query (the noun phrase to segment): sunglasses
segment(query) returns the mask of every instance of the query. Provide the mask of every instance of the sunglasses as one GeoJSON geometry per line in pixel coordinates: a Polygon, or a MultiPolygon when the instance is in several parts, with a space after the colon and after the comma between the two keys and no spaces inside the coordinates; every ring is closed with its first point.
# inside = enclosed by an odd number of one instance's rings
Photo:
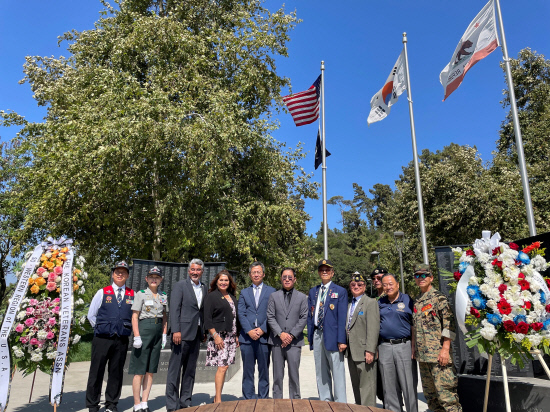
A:
{"type": "Polygon", "coordinates": [[[351,282],[350,285],[350,287],[363,286],[366,284],[363,282],[351,282]]]}
{"type": "Polygon", "coordinates": [[[294,277],[290,275],[285,275],[287,276],[282,276],[282,280],[293,280],[294,278],[294,277]]]}
{"type": "Polygon", "coordinates": [[[426,279],[424,278],[429,277],[432,275],[430,274],[423,273],[421,274],[414,274],[414,278],[417,279],[421,279],[419,278],[426,279]]]}

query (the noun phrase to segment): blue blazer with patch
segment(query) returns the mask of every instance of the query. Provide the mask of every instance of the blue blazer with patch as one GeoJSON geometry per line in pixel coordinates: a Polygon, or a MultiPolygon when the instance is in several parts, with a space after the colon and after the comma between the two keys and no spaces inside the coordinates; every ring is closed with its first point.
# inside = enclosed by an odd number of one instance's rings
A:
{"type": "Polygon", "coordinates": [[[238,309],[237,313],[241,328],[239,339],[239,344],[249,344],[253,341],[248,334],[249,331],[256,328],[255,324],[262,329],[264,333],[259,340],[261,344],[267,344],[268,340],[269,332],[267,321],[267,310],[269,297],[276,289],[264,283],[260,295],[258,307],[256,308],[254,296],[253,285],[242,290],[238,302],[238,309]]]}
{"type": "MultiPolygon", "coordinates": [[[[329,290],[327,294],[323,308],[324,312],[323,331],[323,339],[326,349],[330,351],[338,351],[338,343],[347,344],[346,326],[348,303],[348,297],[346,289],[331,282],[329,290]]],[[[319,285],[310,289],[308,297],[308,316],[307,321],[309,345],[311,350],[313,349],[313,337],[315,325],[314,317],[317,300],[321,285],[319,285]]]]}

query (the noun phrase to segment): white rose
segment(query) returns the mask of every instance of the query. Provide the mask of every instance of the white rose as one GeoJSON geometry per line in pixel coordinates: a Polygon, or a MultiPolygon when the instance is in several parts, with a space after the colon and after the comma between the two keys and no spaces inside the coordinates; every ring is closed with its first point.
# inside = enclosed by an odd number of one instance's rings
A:
{"type": "Polygon", "coordinates": [[[482,322],[483,328],[481,328],[480,333],[482,337],[489,341],[493,340],[497,333],[497,332],[496,328],[485,319],[482,322]]]}
{"type": "Polygon", "coordinates": [[[26,313],[25,311],[22,311],[18,313],[17,318],[19,320],[23,319],[24,317],[25,319],[26,313]]]}
{"type": "Polygon", "coordinates": [[[55,351],[49,351],[48,353],[47,351],[46,357],[49,359],[55,359],[57,355],[57,352],[55,351]]]}
{"type": "Polygon", "coordinates": [[[43,330],[38,331],[37,336],[38,339],[41,340],[45,340],[47,338],[48,332],[42,329],[43,330]]]}
{"type": "Polygon", "coordinates": [[[15,357],[20,358],[24,356],[24,352],[18,347],[17,347],[13,349],[15,357]]]}
{"type": "Polygon", "coordinates": [[[42,361],[43,357],[42,354],[38,353],[34,353],[31,357],[31,361],[36,362],[38,362],[42,361]]]}
{"type": "Polygon", "coordinates": [[[77,283],[78,286],[82,286],[83,285],[83,281],[81,280],[80,279],[77,283]]]}
{"type": "Polygon", "coordinates": [[[498,308],[496,300],[490,299],[486,302],[487,306],[495,312],[499,309],[498,308]]]}
{"type": "Polygon", "coordinates": [[[61,276],[57,276],[55,280],[56,283],[61,283],[62,278],[61,276]]]}

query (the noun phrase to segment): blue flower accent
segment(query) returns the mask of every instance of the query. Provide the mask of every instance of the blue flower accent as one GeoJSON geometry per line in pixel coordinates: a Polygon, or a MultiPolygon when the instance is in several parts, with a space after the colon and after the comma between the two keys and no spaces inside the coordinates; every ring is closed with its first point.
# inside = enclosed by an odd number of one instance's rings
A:
{"type": "Polygon", "coordinates": [[[542,290],[540,290],[540,303],[544,305],[546,304],[546,296],[544,291],[542,290]]]}
{"type": "Polygon", "coordinates": [[[546,330],[550,330],[550,319],[549,319],[543,322],[543,329],[546,330]]]}
{"type": "Polygon", "coordinates": [[[481,310],[485,309],[486,307],[486,299],[481,296],[480,294],[477,294],[471,298],[472,302],[472,304],[476,309],[481,310]]]}
{"type": "Polygon", "coordinates": [[[530,263],[530,259],[528,255],[523,252],[520,251],[518,254],[517,260],[521,261],[522,263],[527,265],[528,264],[530,263]]]}
{"type": "Polygon", "coordinates": [[[527,322],[526,316],[522,315],[516,315],[513,320],[514,320],[515,323],[518,324],[521,322],[527,322]]]}
{"type": "Polygon", "coordinates": [[[489,323],[494,324],[492,325],[497,326],[501,324],[502,323],[502,319],[500,315],[498,314],[489,314],[489,312],[486,316],[489,323]]]}
{"type": "Polygon", "coordinates": [[[480,294],[480,291],[479,286],[473,285],[471,285],[467,287],[467,294],[472,298],[475,296],[480,294]]]}
{"type": "Polygon", "coordinates": [[[464,273],[470,264],[467,262],[462,262],[459,265],[458,270],[461,274],[465,274],[464,273]]]}

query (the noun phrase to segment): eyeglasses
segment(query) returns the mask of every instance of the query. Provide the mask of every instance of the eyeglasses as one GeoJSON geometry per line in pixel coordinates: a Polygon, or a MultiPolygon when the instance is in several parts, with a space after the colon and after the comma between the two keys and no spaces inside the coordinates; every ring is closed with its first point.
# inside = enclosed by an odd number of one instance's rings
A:
{"type": "Polygon", "coordinates": [[[383,276],[376,276],[375,275],[374,280],[381,281],[382,277],[383,276]]]}
{"type": "Polygon", "coordinates": [[[328,268],[330,269],[319,269],[317,270],[321,273],[330,273],[332,269],[328,268]]]}
{"type": "Polygon", "coordinates": [[[414,273],[414,278],[417,279],[421,279],[419,278],[426,279],[424,278],[429,277],[432,275],[430,274],[423,273],[421,274],[416,273],[415,275],[414,273]]]}
{"type": "Polygon", "coordinates": [[[284,276],[282,276],[282,280],[293,280],[294,278],[294,276],[288,275],[284,276]]]}
{"type": "Polygon", "coordinates": [[[350,287],[354,287],[358,286],[360,287],[365,285],[365,283],[363,282],[351,282],[350,285],[350,287]]]}

